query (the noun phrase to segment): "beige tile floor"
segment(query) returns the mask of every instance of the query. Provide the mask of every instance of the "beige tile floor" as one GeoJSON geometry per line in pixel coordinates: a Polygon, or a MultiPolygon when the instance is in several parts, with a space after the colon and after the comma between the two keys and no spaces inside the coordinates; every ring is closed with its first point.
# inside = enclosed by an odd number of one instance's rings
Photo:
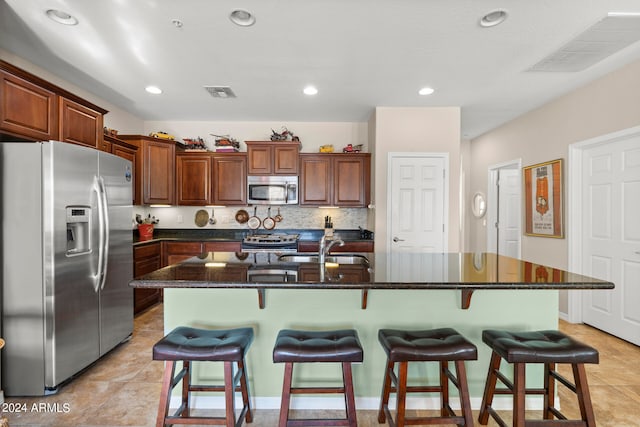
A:
{"type": "MultiPolygon", "coordinates": [[[[89,427],[154,426],[163,364],[151,361],[150,348],[162,335],[162,306],[159,305],[136,317],[133,339],[112,352],[54,395],[46,398],[7,398],[4,403],[26,405],[27,412],[3,412],[2,416],[7,417],[11,427],[24,426],[89,427]],[[48,408],[42,408],[42,412],[32,411],[32,404],[48,403],[48,408]]],[[[585,325],[576,325],[560,322],[560,329],[600,350],[600,364],[586,366],[598,427],[640,427],[640,348],[585,325]]],[[[277,425],[277,410],[257,410],[254,415],[253,427],[271,427],[277,425]]],[[[579,413],[573,394],[559,387],[562,410],[568,417],[576,417],[579,413]]],[[[378,426],[376,411],[358,411],[358,420],[361,427],[378,426]]],[[[510,422],[509,411],[501,412],[506,421],[510,422]]],[[[301,416],[312,416],[316,414],[295,414],[301,416]]],[[[571,378],[566,368],[563,373],[571,378]]],[[[489,426],[496,426],[491,420],[489,426]]]]}

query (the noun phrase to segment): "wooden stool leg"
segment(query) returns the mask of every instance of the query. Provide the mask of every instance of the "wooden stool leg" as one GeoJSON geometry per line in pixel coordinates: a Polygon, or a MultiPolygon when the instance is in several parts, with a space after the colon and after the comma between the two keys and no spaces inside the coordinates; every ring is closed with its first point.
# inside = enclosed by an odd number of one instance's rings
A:
{"type": "Polygon", "coordinates": [[[387,360],[387,362],[383,381],[383,385],[381,398],[380,407],[378,414],[378,423],[385,423],[386,421],[385,409],[388,405],[389,398],[391,387],[391,372],[394,368],[394,362],[387,360]]]}
{"type": "Polygon", "coordinates": [[[555,393],[555,379],[551,374],[555,369],[555,363],[544,363],[544,390],[545,390],[543,402],[543,419],[553,419],[554,417],[553,413],[549,409],[556,406],[554,401],[555,393]]]}
{"type": "Polygon", "coordinates": [[[183,361],[183,367],[186,371],[182,381],[182,391],[181,395],[182,405],[182,410],[179,416],[186,417],[190,417],[190,398],[191,376],[191,366],[189,361],[183,361]]]}
{"type": "Polygon", "coordinates": [[[488,423],[489,415],[488,407],[492,405],[494,394],[496,388],[497,376],[496,372],[499,368],[501,363],[501,357],[493,351],[492,354],[489,366],[487,378],[479,415],[478,420],[480,424],[485,425],[488,423]]]}
{"type": "Polygon", "coordinates": [[[408,362],[404,361],[399,363],[399,374],[397,388],[397,402],[396,427],[404,427],[405,423],[406,401],[407,388],[407,384],[408,362]]]}
{"type": "Polygon", "coordinates": [[[246,362],[244,358],[238,362],[238,368],[242,373],[240,380],[241,392],[242,393],[243,405],[247,407],[247,411],[245,417],[246,423],[252,423],[253,419],[249,395],[249,391],[247,377],[246,366],[246,362]]]}
{"type": "Polygon", "coordinates": [[[465,426],[469,427],[473,427],[473,417],[470,402],[470,397],[468,388],[468,384],[465,365],[464,361],[460,360],[455,361],[456,373],[457,380],[459,385],[459,395],[462,414],[465,420],[465,426]]]}
{"type": "Polygon", "coordinates": [[[514,363],[514,369],[513,412],[513,427],[525,427],[525,371],[526,363],[514,363]]]}
{"type": "Polygon", "coordinates": [[[285,365],[284,379],[283,384],[282,397],[279,420],[279,427],[285,427],[287,426],[291,395],[291,391],[293,368],[293,362],[286,362],[285,365]]]}
{"type": "Polygon", "coordinates": [[[448,361],[440,361],[440,376],[439,374],[440,381],[440,389],[441,411],[441,416],[445,417],[449,416],[449,410],[448,412],[449,402],[449,380],[447,375],[448,365],[448,361]]]}
{"type": "Polygon", "coordinates": [[[345,391],[344,395],[345,401],[346,411],[349,427],[357,427],[357,417],[355,403],[354,391],[352,374],[351,363],[349,362],[343,362],[342,365],[343,375],[344,391],[345,391]]]}
{"type": "Polygon", "coordinates": [[[225,411],[226,427],[235,427],[235,389],[234,385],[233,364],[235,362],[229,361],[224,361],[224,376],[225,398],[225,411]]]}
{"type": "Polygon", "coordinates": [[[156,425],[156,427],[165,427],[165,419],[168,414],[170,401],[171,387],[172,382],[175,371],[175,361],[165,361],[165,367],[158,411],[156,425]]]}
{"type": "Polygon", "coordinates": [[[593,410],[584,364],[572,364],[574,379],[582,420],[586,422],[587,427],[594,427],[596,426],[594,413],[593,410]]]}

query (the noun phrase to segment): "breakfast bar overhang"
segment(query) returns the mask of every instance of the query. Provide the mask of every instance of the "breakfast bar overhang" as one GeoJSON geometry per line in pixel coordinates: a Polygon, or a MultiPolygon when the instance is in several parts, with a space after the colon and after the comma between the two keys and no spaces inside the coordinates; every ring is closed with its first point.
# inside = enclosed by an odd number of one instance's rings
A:
{"type": "MultiPolygon", "coordinates": [[[[330,255],[323,265],[311,254],[209,252],[143,276],[131,282],[131,287],[164,288],[165,333],[178,326],[218,329],[249,326],[255,330],[255,340],[247,360],[250,386],[256,399],[256,407],[269,408],[278,406],[282,382],[282,367],[274,364],[270,357],[277,332],[283,328],[316,330],[352,328],[358,330],[364,349],[364,362],[353,367],[358,409],[376,409],[386,358],[377,341],[377,331],[382,328],[419,329],[454,327],[478,346],[478,360],[467,363],[472,407],[479,406],[490,353],[482,344],[482,329],[539,330],[558,329],[558,289],[605,291],[614,287],[613,283],[533,263],[489,253],[413,253],[393,254],[379,253],[330,255]]],[[[341,374],[334,366],[302,366],[297,375],[301,383],[316,384],[339,380],[341,374]]],[[[437,368],[416,364],[413,377],[437,379],[437,368]]],[[[216,369],[203,366],[196,374],[202,378],[223,377],[216,369]]],[[[427,398],[412,403],[419,408],[438,405],[427,398]]],[[[322,408],[340,403],[320,396],[322,408]]],[[[217,407],[215,402],[201,400],[197,405],[217,407]]],[[[313,406],[308,399],[299,401],[300,408],[313,406]]]]}

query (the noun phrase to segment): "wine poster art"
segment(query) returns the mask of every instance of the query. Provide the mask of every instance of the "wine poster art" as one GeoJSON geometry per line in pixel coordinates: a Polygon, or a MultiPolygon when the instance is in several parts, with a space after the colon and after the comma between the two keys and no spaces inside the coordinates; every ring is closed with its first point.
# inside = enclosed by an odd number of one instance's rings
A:
{"type": "Polygon", "coordinates": [[[523,168],[525,187],[525,234],[535,236],[563,238],[562,199],[562,159],[538,164],[523,168]]]}

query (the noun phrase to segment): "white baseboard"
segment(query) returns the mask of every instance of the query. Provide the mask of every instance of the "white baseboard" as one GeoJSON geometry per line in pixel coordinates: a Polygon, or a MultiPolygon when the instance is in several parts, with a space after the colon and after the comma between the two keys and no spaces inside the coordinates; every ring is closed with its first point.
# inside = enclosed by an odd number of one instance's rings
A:
{"type": "MultiPolygon", "coordinates": [[[[306,410],[344,410],[344,399],[340,397],[331,398],[325,397],[292,397],[291,409],[306,410]]],[[[406,404],[407,409],[414,410],[424,409],[429,410],[440,410],[440,399],[435,397],[408,397],[406,404]]],[[[192,407],[204,409],[224,409],[224,396],[192,396],[192,407]]],[[[254,397],[251,402],[254,409],[264,409],[269,410],[280,409],[280,397],[254,397]]],[[[379,410],[380,397],[357,397],[355,407],[359,410],[379,410]]],[[[495,396],[493,402],[492,407],[497,410],[513,410],[513,402],[511,397],[495,396]]],[[[542,396],[528,396],[525,400],[525,406],[527,410],[541,410],[543,405],[542,396]]],[[[480,409],[482,397],[472,397],[470,401],[472,409],[476,410],[480,409]]],[[[181,400],[179,396],[173,396],[171,400],[171,408],[179,408],[181,400]]],[[[458,397],[451,397],[451,408],[456,410],[460,409],[458,397]]],[[[241,397],[236,396],[236,409],[242,406],[241,397]]],[[[390,408],[395,408],[395,398],[391,398],[389,404],[390,408]]],[[[555,407],[560,408],[559,398],[556,397],[555,407]]]]}

